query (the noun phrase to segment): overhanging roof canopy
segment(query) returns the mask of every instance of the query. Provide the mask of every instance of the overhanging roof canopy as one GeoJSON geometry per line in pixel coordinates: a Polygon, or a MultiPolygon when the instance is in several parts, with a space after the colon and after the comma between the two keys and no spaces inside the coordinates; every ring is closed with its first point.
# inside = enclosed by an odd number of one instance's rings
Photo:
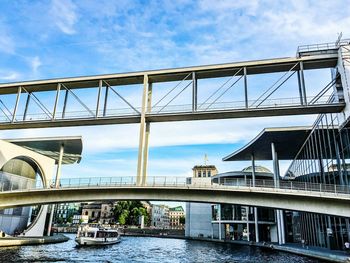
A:
{"type": "Polygon", "coordinates": [[[76,162],[79,163],[81,159],[82,149],[82,136],[69,136],[67,137],[50,137],[34,138],[12,139],[4,139],[9,142],[36,152],[51,158],[58,162],[60,149],[62,144],[64,147],[64,152],[63,157],[62,164],[72,164],[76,162]]]}
{"type": "Polygon", "coordinates": [[[229,155],[223,158],[223,161],[237,161],[250,160],[253,153],[255,160],[272,160],[271,145],[272,141],[275,145],[275,149],[278,154],[278,160],[292,160],[296,155],[311,131],[311,127],[294,127],[272,128],[266,128],[261,132],[251,141],[246,145],[240,149],[229,155]]]}

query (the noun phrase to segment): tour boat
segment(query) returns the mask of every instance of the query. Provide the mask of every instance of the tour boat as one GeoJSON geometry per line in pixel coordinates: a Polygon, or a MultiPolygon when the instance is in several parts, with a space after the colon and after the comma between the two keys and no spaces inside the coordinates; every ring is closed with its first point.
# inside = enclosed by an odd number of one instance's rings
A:
{"type": "Polygon", "coordinates": [[[89,246],[108,245],[115,244],[120,242],[120,235],[117,230],[107,229],[97,227],[81,226],[78,230],[75,240],[80,246],[89,246]]]}

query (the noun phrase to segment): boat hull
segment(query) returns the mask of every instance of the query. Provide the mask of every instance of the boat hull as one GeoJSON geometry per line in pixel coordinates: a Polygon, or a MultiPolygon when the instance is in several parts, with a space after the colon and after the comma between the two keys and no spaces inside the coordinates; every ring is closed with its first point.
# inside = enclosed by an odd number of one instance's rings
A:
{"type": "Polygon", "coordinates": [[[75,240],[78,245],[83,246],[95,246],[110,245],[115,244],[120,242],[120,238],[100,238],[82,237],[77,237],[75,240]]]}

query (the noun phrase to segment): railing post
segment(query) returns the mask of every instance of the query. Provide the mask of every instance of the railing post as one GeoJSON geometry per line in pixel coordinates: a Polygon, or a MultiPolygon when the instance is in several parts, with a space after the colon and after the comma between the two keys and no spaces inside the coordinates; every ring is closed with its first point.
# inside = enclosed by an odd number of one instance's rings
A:
{"type": "Polygon", "coordinates": [[[292,182],[291,180],[290,182],[290,189],[292,190],[293,189],[292,182]]]}
{"type": "Polygon", "coordinates": [[[153,186],[155,186],[155,177],[153,177],[153,186]]]}
{"type": "Polygon", "coordinates": [[[68,184],[69,182],[69,188],[71,185],[71,179],[69,179],[68,184]]]}
{"type": "Polygon", "coordinates": [[[334,184],[334,191],[336,194],[336,184],[334,184]]]}
{"type": "Polygon", "coordinates": [[[322,192],[322,184],[320,182],[320,192],[322,192]]]}
{"type": "Polygon", "coordinates": [[[307,191],[307,183],[306,182],[304,183],[305,187],[305,191],[307,191]]]}

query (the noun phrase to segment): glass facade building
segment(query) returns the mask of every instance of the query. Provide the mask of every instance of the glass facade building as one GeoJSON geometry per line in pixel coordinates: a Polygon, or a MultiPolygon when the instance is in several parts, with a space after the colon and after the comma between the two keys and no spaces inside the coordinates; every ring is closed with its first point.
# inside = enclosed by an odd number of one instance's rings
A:
{"type": "MultiPolygon", "coordinates": [[[[349,187],[350,142],[349,123],[342,124],[338,114],[321,114],[317,119],[310,133],[289,168],[286,174],[286,179],[312,183],[323,183],[327,188],[327,183],[331,188],[335,184],[338,186],[349,187]]],[[[344,243],[350,241],[350,237],[349,218],[337,217],[319,214],[305,213],[300,212],[294,214],[295,219],[300,225],[299,233],[295,232],[299,239],[308,242],[310,245],[324,247],[332,249],[344,249],[344,243]]]]}

